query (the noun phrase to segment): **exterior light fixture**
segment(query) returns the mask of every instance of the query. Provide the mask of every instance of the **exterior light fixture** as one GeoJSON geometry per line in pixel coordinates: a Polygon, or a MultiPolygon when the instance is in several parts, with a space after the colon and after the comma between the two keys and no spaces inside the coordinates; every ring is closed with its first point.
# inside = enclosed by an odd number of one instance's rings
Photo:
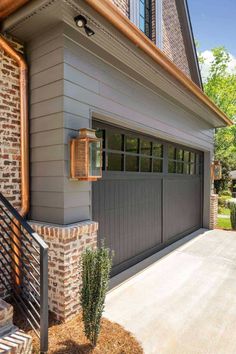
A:
{"type": "Polygon", "coordinates": [[[70,143],[70,154],[71,152],[70,160],[71,164],[70,173],[72,179],[88,181],[95,181],[102,177],[102,139],[97,138],[95,134],[95,130],[91,129],[84,128],[79,130],[79,134],[77,138],[72,139],[70,143]]]}
{"type": "Polygon", "coordinates": [[[222,178],[222,166],[220,161],[214,161],[211,166],[211,176],[212,180],[221,180],[222,178]]]}
{"type": "Polygon", "coordinates": [[[95,34],[95,33],[91,28],[87,26],[87,20],[84,16],[80,15],[79,15],[75,17],[74,20],[77,26],[77,27],[82,28],[84,28],[85,31],[88,36],[91,36],[95,34]]]}

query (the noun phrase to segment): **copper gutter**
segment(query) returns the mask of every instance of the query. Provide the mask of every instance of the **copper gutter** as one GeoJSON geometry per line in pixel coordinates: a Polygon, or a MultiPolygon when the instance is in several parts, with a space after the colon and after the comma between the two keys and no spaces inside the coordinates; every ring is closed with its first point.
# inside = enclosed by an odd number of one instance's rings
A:
{"type": "MultiPolygon", "coordinates": [[[[29,168],[28,170],[29,162],[29,151],[28,128],[28,119],[27,96],[27,65],[25,61],[21,55],[14,50],[2,36],[0,36],[0,47],[19,65],[20,73],[20,139],[21,161],[21,208],[17,211],[24,217],[28,213],[29,209],[29,168]]],[[[13,243],[12,246],[18,257],[16,257],[13,253],[14,261],[18,264],[19,268],[14,265],[15,272],[20,276],[20,270],[19,272],[20,265],[19,258],[21,257],[19,249],[13,243]]],[[[14,232],[12,237],[14,242],[20,247],[20,228],[18,223],[17,225],[19,228],[13,225],[14,232]]],[[[19,277],[14,277],[15,282],[19,285],[19,277]]]]}
{"type": "Polygon", "coordinates": [[[215,114],[219,117],[224,124],[229,126],[233,125],[233,122],[212,102],[196,84],[177,68],[177,66],[168,59],[156,46],[145,34],[141,31],[109,0],[85,0],[86,3],[90,5],[93,9],[101,15],[107,20],[124,35],[148,55],[159,65],[185,87],[189,91],[195,96],[209,109],[215,114]]]}
{"type": "Polygon", "coordinates": [[[1,20],[9,15],[15,11],[29,1],[30,0],[1,0],[0,3],[0,20],[1,20]]]}

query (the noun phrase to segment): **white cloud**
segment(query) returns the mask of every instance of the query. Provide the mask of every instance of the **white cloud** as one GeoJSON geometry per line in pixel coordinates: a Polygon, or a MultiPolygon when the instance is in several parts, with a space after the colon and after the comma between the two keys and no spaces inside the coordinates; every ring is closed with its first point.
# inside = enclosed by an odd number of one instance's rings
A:
{"type": "MultiPolygon", "coordinates": [[[[204,59],[204,64],[200,64],[201,73],[203,81],[204,82],[208,76],[210,67],[212,62],[214,58],[212,52],[209,50],[207,50],[201,53],[201,54],[204,59]]],[[[236,72],[236,59],[232,54],[228,54],[230,55],[230,61],[227,69],[229,73],[236,72]]]]}

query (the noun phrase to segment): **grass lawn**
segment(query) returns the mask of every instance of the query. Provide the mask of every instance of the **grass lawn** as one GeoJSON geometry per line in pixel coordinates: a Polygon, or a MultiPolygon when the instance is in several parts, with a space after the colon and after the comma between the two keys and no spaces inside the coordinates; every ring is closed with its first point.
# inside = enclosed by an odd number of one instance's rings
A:
{"type": "Polygon", "coordinates": [[[230,209],[229,208],[225,208],[221,207],[223,208],[219,208],[219,214],[224,215],[230,215],[230,209]]]}
{"type": "Polygon", "coordinates": [[[231,222],[229,218],[224,218],[218,217],[217,224],[217,228],[230,230],[232,229],[231,224],[231,222]]]}

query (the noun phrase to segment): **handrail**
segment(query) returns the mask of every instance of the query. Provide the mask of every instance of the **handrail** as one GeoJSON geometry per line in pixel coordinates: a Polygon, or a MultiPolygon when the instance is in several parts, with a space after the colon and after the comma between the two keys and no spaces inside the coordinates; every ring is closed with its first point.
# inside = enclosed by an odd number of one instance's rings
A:
{"type": "Polygon", "coordinates": [[[41,353],[46,353],[48,349],[48,246],[44,241],[31,227],[27,222],[17,211],[5,197],[0,192],[0,281],[32,328],[40,338],[40,349],[41,353]],[[21,271],[18,273],[19,267],[21,271]],[[16,277],[19,281],[15,281],[16,277]],[[17,242],[20,240],[19,245],[17,242]]]}
{"type": "Polygon", "coordinates": [[[48,247],[44,240],[41,238],[39,236],[31,227],[26,221],[17,211],[11,204],[3,195],[0,191],[0,199],[2,202],[7,208],[9,210],[16,220],[20,222],[20,224],[24,226],[24,229],[28,231],[28,233],[32,235],[32,237],[37,244],[44,248],[48,248],[48,247]]]}

